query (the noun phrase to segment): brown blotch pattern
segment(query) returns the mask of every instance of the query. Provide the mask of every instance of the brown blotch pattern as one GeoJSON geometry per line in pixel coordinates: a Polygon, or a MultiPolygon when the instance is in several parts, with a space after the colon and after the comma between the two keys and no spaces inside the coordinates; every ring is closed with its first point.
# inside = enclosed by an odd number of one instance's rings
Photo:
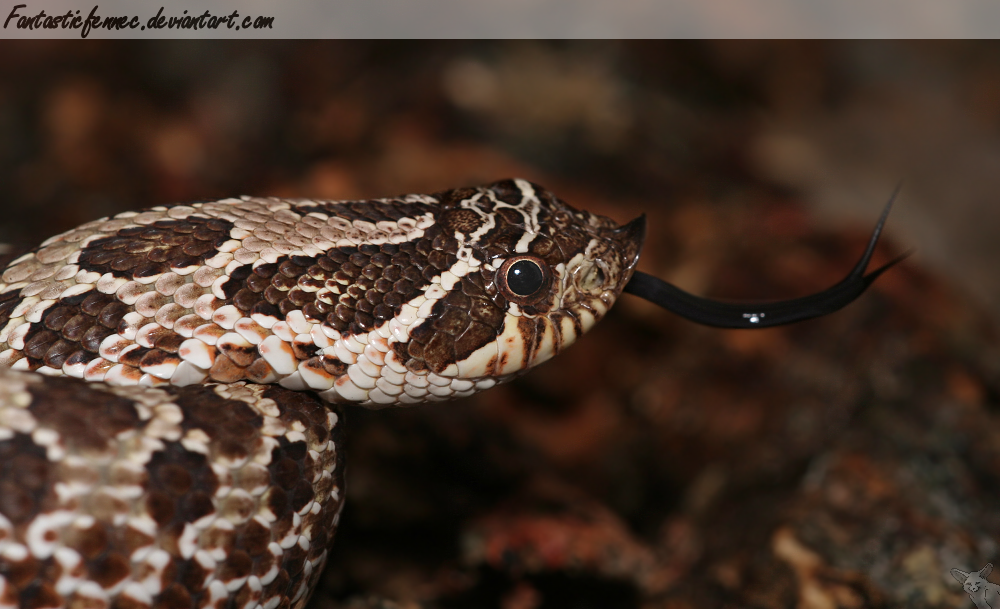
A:
{"type": "Polygon", "coordinates": [[[178,443],[170,442],[161,450],[154,453],[146,466],[145,505],[148,513],[159,526],[163,536],[180,537],[185,523],[193,522],[214,512],[212,498],[220,483],[212,470],[206,455],[188,450],[178,443]]]}
{"type": "MultiPolygon", "coordinates": [[[[44,312],[42,321],[32,325],[25,338],[24,354],[29,361],[29,370],[36,370],[44,365],[59,370],[65,364],[86,364],[99,357],[100,344],[109,336],[124,331],[122,318],[132,309],[112,296],[92,290],[79,295],[63,298],[44,312]]],[[[141,365],[149,365],[174,357],[183,339],[174,332],[164,329],[154,337],[154,349],[142,347],[133,350],[120,358],[119,362],[137,368],[141,365]]]]}
{"type": "Polygon", "coordinates": [[[452,235],[456,232],[462,233],[466,235],[470,235],[483,226],[484,222],[483,218],[474,211],[467,209],[452,209],[441,214],[438,220],[445,234],[452,235]]]}
{"type": "MultiPolygon", "coordinates": [[[[426,230],[420,239],[399,244],[364,244],[357,247],[337,247],[318,257],[287,256],[273,264],[262,264],[252,269],[249,265],[236,269],[223,286],[225,294],[243,315],[263,314],[282,319],[290,312],[300,310],[308,320],[323,323],[345,336],[367,333],[398,314],[402,305],[416,297],[438,276],[457,262],[457,241],[445,235],[436,224],[426,230]]],[[[311,358],[313,353],[296,354],[299,360],[311,358]]],[[[239,362],[227,353],[238,367],[239,362]]]]}
{"type": "MultiPolygon", "coordinates": [[[[26,525],[36,514],[53,508],[56,500],[53,488],[56,466],[47,460],[45,449],[35,444],[28,435],[16,432],[10,440],[0,441],[0,515],[4,516],[16,527],[26,525]]],[[[4,572],[0,561],[0,575],[4,572]]]]}
{"type": "Polygon", "coordinates": [[[28,410],[41,425],[57,432],[69,451],[77,454],[99,456],[110,451],[118,434],[140,428],[140,419],[132,400],[116,395],[98,392],[82,392],[78,383],[71,379],[55,377],[41,383],[27,386],[32,400],[28,410]]]}
{"type": "Polygon", "coordinates": [[[416,372],[428,370],[439,373],[449,365],[465,358],[474,351],[496,338],[503,328],[506,302],[495,294],[492,298],[485,287],[491,280],[490,273],[480,272],[465,276],[455,288],[435,304],[428,319],[412,330],[409,342],[397,345],[397,355],[407,368],[416,372]]]}
{"type": "Polygon", "coordinates": [[[154,277],[176,269],[198,266],[217,253],[219,246],[229,239],[232,223],[221,219],[192,216],[182,220],[163,219],[146,226],[122,228],[113,236],[97,239],[81,250],[78,264],[82,269],[103,274],[110,273],[116,277],[132,279],[154,277]]]}
{"type": "Polygon", "coordinates": [[[212,440],[213,455],[232,461],[246,458],[262,444],[260,431],[264,418],[260,413],[245,402],[233,399],[224,399],[217,394],[212,386],[195,385],[174,390],[180,399],[176,402],[183,412],[182,430],[199,429],[207,434],[212,440]],[[211,408],[204,406],[211,403],[211,408]]]}
{"type": "Polygon", "coordinates": [[[113,387],[70,379],[44,379],[24,373],[0,370],[0,410],[5,418],[33,428],[27,434],[0,425],[0,470],[0,539],[23,549],[24,559],[9,551],[0,560],[0,585],[6,602],[21,607],[66,606],[195,607],[216,597],[221,606],[240,606],[280,599],[278,607],[301,607],[321,571],[343,499],[340,413],[311,394],[239,383],[158,389],[113,387]],[[63,597],[56,592],[67,576],[88,584],[63,597]],[[110,596],[107,604],[91,596],[94,585],[110,596]],[[154,523],[155,532],[150,536],[144,518],[154,523]],[[55,492],[60,482],[74,492],[55,492]],[[105,453],[105,459],[95,459],[95,450],[105,453]],[[51,396],[41,389],[52,384],[51,396]]]}

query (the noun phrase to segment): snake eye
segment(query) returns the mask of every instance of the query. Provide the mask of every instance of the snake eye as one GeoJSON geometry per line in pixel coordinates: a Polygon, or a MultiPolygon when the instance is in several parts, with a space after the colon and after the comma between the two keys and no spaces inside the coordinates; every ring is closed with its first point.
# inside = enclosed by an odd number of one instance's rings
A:
{"type": "Polygon", "coordinates": [[[509,300],[519,304],[531,304],[539,300],[546,295],[551,279],[548,265],[540,259],[532,256],[517,256],[506,261],[501,267],[497,276],[497,284],[503,296],[509,300]]]}
{"type": "Polygon", "coordinates": [[[540,267],[533,261],[523,259],[518,261],[509,268],[506,276],[508,288],[514,293],[520,296],[530,296],[539,290],[542,286],[544,280],[544,276],[540,267]]]}

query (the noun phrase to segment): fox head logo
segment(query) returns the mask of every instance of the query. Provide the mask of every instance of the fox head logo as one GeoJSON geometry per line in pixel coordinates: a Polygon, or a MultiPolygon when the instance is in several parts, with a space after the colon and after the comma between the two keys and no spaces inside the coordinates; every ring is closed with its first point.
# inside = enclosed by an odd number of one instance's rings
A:
{"type": "Polygon", "coordinates": [[[951,573],[956,580],[963,584],[963,588],[969,595],[978,609],[987,609],[1000,608],[1000,586],[991,582],[986,579],[992,569],[993,565],[989,563],[977,572],[965,572],[959,569],[951,569],[951,573]]]}

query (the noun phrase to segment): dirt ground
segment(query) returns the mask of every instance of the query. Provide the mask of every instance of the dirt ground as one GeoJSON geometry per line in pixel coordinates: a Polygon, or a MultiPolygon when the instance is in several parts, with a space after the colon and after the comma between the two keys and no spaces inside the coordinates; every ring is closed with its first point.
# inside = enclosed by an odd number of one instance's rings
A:
{"type": "Polygon", "coordinates": [[[1000,556],[1000,345],[995,328],[1000,302],[997,187],[1000,141],[1000,46],[984,43],[420,43],[217,43],[3,43],[0,47],[0,242],[24,247],[95,217],[158,204],[250,194],[344,199],[432,191],[519,175],[545,185],[571,204],[624,221],[646,212],[650,234],[639,267],[699,294],[740,299],[790,298],[823,289],[839,280],[858,258],[881,206],[900,179],[905,186],[874,265],[913,247],[918,252],[847,309],[822,319],[765,331],[721,331],[693,325],[628,295],[573,349],[515,382],[458,402],[384,411],[350,410],[348,502],[330,561],[312,608],[440,608],[955,607],[970,604],[950,568],[977,569],[1000,556]]]}

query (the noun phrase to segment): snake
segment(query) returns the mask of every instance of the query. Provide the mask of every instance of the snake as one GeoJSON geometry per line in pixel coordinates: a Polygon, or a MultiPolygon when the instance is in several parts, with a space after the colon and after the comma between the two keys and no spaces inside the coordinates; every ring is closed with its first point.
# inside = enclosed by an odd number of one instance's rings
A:
{"type": "Polygon", "coordinates": [[[95,220],[53,237],[8,264],[0,276],[0,608],[302,608],[308,601],[326,561],[345,500],[344,404],[381,408],[464,397],[510,380],[562,352],[604,317],[623,292],[637,295],[699,323],[723,327],[759,328],[825,315],[853,301],[894,261],[865,273],[892,201],[886,207],[861,260],[845,279],[824,292],[784,302],[737,304],[698,297],[636,269],[645,235],[644,216],[622,225],[609,218],[575,209],[544,188],[521,178],[481,186],[379,199],[349,201],[248,197],[157,207],[95,220]]]}

